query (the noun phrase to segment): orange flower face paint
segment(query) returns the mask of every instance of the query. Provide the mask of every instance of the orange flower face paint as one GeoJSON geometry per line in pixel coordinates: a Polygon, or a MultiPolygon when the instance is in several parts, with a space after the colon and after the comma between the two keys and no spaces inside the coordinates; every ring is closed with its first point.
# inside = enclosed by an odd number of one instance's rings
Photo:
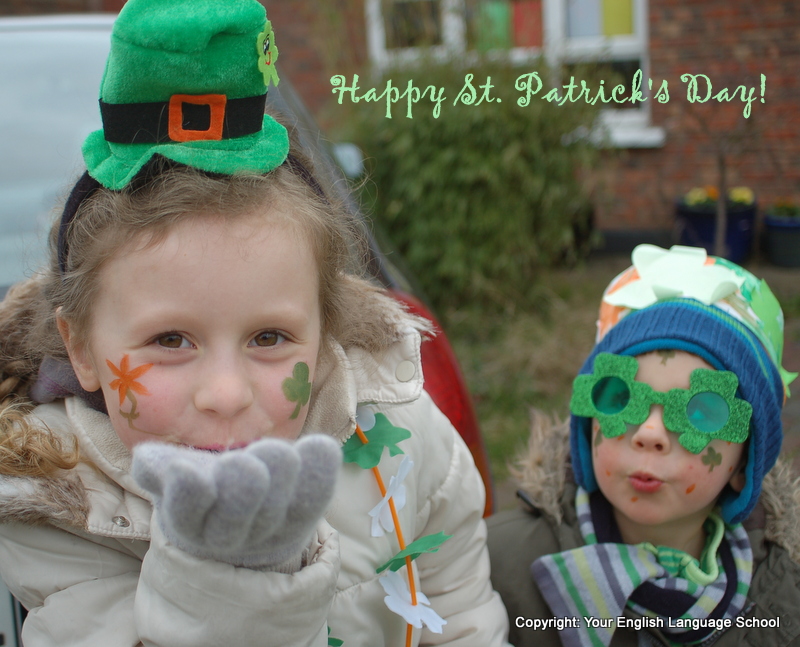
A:
{"type": "Polygon", "coordinates": [[[134,392],[143,395],[149,395],[148,390],[136,380],[153,366],[152,362],[132,369],[129,368],[129,356],[125,353],[120,362],[119,368],[106,358],[106,363],[116,378],[109,383],[110,388],[119,392],[120,406],[121,408],[126,398],[131,401],[131,408],[130,412],[124,412],[120,407],[120,415],[127,419],[130,428],[136,429],[133,422],[140,415],[136,410],[137,402],[134,392]]]}
{"type": "Polygon", "coordinates": [[[120,400],[120,406],[124,403],[124,399],[128,394],[129,390],[142,395],[150,395],[145,387],[135,380],[142,375],[154,365],[151,363],[145,364],[132,370],[129,369],[129,357],[126,353],[121,359],[119,369],[110,360],[106,359],[106,363],[112,372],[118,378],[109,383],[110,388],[119,392],[120,400]]]}
{"type": "Polygon", "coordinates": [[[696,486],[696,484],[692,483],[686,490],[686,494],[689,494],[693,492],[696,486]]]}

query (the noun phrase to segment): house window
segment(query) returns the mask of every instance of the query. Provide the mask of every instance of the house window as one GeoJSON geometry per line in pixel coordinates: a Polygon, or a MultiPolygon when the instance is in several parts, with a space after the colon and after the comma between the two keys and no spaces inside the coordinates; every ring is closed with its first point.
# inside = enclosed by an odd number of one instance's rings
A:
{"type": "MultiPolygon", "coordinates": [[[[646,95],[649,75],[647,16],[647,0],[366,0],[369,51],[373,63],[380,69],[417,61],[424,48],[427,53],[443,59],[467,54],[472,51],[502,53],[514,64],[523,65],[542,56],[568,80],[571,71],[581,64],[592,63],[610,88],[620,83],[630,89],[636,70],[642,70],[642,90],[646,95]]],[[[650,101],[616,104],[602,111],[601,121],[612,144],[623,147],[651,147],[664,145],[664,131],[650,126],[650,101]]],[[[654,92],[661,81],[654,80],[654,92]]]]}
{"type": "Polygon", "coordinates": [[[404,48],[441,45],[442,41],[442,30],[439,0],[397,0],[385,4],[383,15],[386,38],[386,48],[391,50],[404,48]]]}
{"type": "MultiPolygon", "coordinates": [[[[637,70],[642,70],[642,93],[648,95],[649,66],[647,16],[647,0],[544,0],[545,32],[547,41],[545,54],[549,62],[567,78],[575,67],[583,63],[593,63],[598,76],[606,81],[605,85],[611,87],[620,83],[630,90],[637,70]]],[[[607,139],[612,145],[620,147],[656,147],[664,145],[665,137],[663,129],[651,126],[650,116],[652,98],[646,102],[613,104],[601,111],[600,119],[607,139]]],[[[654,87],[650,94],[651,98],[661,82],[654,80],[654,87]]]]}
{"type": "Polygon", "coordinates": [[[466,3],[467,39],[467,49],[476,49],[483,52],[494,50],[508,50],[516,48],[541,48],[543,41],[542,6],[541,0],[473,0],[466,3]]]}
{"type": "Polygon", "coordinates": [[[635,34],[633,18],[633,0],[566,0],[567,22],[567,38],[591,37],[630,36],[635,34]]]}
{"type": "Polygon", "coordinates": [[[446,57],[466,51],[466,0],[365,0],[368,48],[371,61],[379,69],[383,70],[395,65],[401,65],[418,59],[423,50],[435,56],[446,57]]]}

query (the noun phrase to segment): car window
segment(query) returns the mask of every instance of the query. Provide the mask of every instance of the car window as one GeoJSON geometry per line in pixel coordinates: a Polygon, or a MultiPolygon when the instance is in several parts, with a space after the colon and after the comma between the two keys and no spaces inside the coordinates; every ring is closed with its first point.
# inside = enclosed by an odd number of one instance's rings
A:
{"type": "Polygon", "coordinates": [[[82,167],[80,145],[88,133],[99,128],[98,90],[109,45],[109,33],[105,31],[83,31],[22,30],[0,33],[0,138],[0,295],[11,284],[29,275],[44,262],[45,238],[56,204],[70,188],[82,167]]]}

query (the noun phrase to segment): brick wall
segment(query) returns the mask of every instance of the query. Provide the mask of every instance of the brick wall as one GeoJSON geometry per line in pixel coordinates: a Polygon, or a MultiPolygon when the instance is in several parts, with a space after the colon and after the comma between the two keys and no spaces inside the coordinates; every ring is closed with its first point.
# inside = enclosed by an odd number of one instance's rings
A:
{"type": "Polygon", "coordinates": [[[705,0],[701,3],[684,0],[649,0],[651,76],[655,87],[666,77],[670,88],[670,102],[652,105],[653,123],[666,129],[666,145],[659,149],[624,151],[612,170],[604,171],[613,198],[599,209],[597,224],[602,229],[670,228],[673,222],[673,200],[695,185],[718,184],[714,142],[730,145],[728,186],[743,185],[753,188],[762,207],[784,196],[800,200],[800,7],[795,1],[705,0]],[[716,88],[756,85],[756,96],[760,96],[760,73],[767,76],[765,103],[755,101],[748,121],[742,117],[743,103],[737,99],[727,104],[715,101],[691,104],[686,99],[686,85],[679,79],[683,73],[708,75],[716,88]],[[731,133],[741,133],[741,140],[733,147],[731,133]]]}
{"type": "Polygon", "coordinates": [[[309,1],[259,0],[266,7],[268,16],[273,25],[280,54],[279,61],[279,70],[284,71],[308,107],[317,117],[323,126],[328,125],[325,113],[333,97],[329,80],[331,75],[345,69],[364,67],[366,60],[366,28],[364,22],[363,0],[328,0],[324,3],[314,3],[309,1]]]}
{"type": "Polygon", "coordinates": [[[272,23],[279,52],[279,71],[285,71],[311,111],[315,113],[319,111],[327,99],[326,88],[322,82],[326,77],[321,54],[312,40],[314,25],[313,7],[311,2],[288,2],[284,0],[260,0],[266,8],[268,17],[272,23]]]}

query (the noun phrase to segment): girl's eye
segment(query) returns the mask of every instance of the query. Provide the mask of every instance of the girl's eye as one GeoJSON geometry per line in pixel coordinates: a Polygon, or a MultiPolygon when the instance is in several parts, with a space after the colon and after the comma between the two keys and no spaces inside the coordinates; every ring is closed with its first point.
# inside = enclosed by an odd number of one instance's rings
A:
{"type": "Polygon", "coordinates": [[[163,347],[173,349],[184,348],[188,348],[192,345],[183,336],[177,333],[169,333],[159,337],[155,340],[157,344],[163,347]]]}
{"type": "Polygon", "coordinates": [[[268,347],[275,346],[285,339],[281,334],[274,331],[265,331],[256,335],[250,343],[251,346],[268,347]]]}

